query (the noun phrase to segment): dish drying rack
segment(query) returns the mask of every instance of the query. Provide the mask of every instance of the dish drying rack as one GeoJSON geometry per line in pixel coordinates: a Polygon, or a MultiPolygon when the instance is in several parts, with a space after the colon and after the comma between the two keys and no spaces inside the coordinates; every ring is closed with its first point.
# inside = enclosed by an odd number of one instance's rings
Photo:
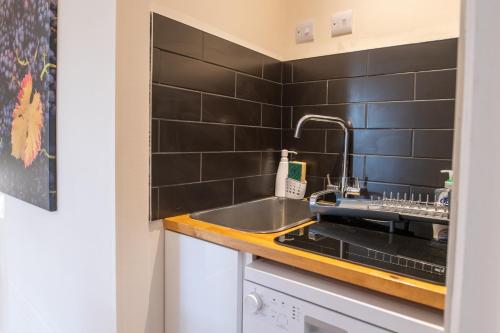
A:
{"type": "Polygon", "coordinates": [[[401,197],[400,192],[395,195],[391,192],[388,197],[384,191],[382,198],[373,196],[369,199],[336,198],[336,202],[323,201],[319,199],[332,192],[327,190],[312,194],[310,200],[310,208],[312,213],[316,215],[318,221],[320,221],[322,216],[336,216],[360,218],[381,222],[389,223],[390,231],[394,231],[394,224],[398,222],[404,222],[415,221],[447,225],[449,222],[449,206],[439,203],[436,197],[432,203],[428,194],[424,201],[421,194],[416,200],[413,194],[408,199],[406,193],[401,197]]]}

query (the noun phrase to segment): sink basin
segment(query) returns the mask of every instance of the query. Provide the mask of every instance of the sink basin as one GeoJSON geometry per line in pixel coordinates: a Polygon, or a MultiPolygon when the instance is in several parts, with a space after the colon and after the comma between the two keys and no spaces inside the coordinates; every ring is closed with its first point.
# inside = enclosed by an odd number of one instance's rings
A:
{"type": "Polygon", "coordinates": [[[310,211],[308,201],[273,197],[205,211],[197,212],[189,215],[194,219],[238,230],[257,233],[271,233],[281,231],[303,223],[311,219],[313,215],[310,211]]]}

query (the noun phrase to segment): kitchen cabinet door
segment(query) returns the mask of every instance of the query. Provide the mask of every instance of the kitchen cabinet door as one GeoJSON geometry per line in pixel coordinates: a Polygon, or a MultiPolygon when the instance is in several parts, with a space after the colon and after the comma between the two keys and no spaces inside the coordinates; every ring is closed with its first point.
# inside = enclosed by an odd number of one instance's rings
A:
{"type": "Polygon", "coordinates": [[[243,266],[243,256],[240,252],[221,246],[166,230],[165,239],[165,323],[166,333],[241,333],[243,266]]]}

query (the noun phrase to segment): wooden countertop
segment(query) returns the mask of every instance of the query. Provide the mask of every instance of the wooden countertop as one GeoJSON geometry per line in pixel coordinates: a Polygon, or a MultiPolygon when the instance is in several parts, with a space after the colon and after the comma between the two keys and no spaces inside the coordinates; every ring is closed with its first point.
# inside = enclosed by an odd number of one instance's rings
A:
{"type": "Polygon", "coordinates": [[[182,215],[165,219],[164,224],[165,229],[201,239],[240,251],[251,253],[255,255],[319,274],[400,298],[439,309],[444,309],[446,287],[418,280],[339,260],[279,245],[274,242],[274,238],[291,230],[299,228],[306,224],[281,232],[269,234],[259,234],[240,231],[192,219],[189,215],[182,215]]]}

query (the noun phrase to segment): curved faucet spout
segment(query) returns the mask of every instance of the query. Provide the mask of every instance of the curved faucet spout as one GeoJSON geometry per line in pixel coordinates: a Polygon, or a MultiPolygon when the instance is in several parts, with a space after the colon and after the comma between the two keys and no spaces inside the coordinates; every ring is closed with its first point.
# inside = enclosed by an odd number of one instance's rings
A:
{"type": "Polygon", "coordinates": [[[295,138],[300,138],[303,126],[306,122],[311,121],[321,122],[334,123],[338,125],[343,129],[344,135],[344,142],[343,165],[342,169],[341,190],[342,194],[344,194],[346,189],[347,171],[347,164],[348,152],[349,140],[348,123],[344,120],[338,117],[334,117],[330,116],[309,114],[301,117],[297,123],[296,129],[294,135],[295,138]]]}

